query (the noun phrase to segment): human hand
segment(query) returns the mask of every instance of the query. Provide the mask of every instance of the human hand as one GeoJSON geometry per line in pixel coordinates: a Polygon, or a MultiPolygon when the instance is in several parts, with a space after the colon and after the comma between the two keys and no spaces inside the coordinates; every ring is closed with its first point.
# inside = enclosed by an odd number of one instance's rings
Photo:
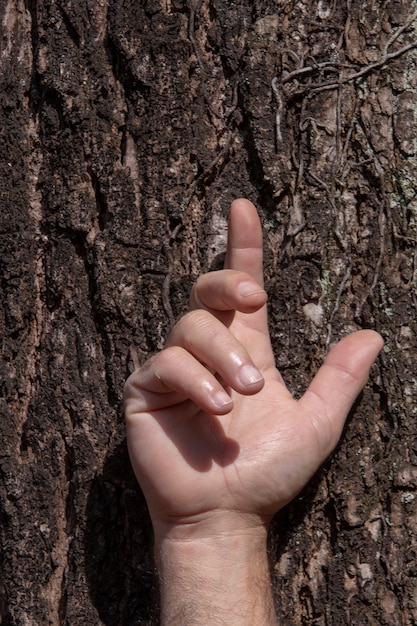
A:
{"type": "Polygon", "coordinates": [[[228,244],[225,270],[204,275],[197,282],[190,297],[190,310],[174,328],[163,351],[154,356],[130,376],[125,387],[125,411],[130,458],[136,475],[146,497],[156,534],[170,534],[201,536],[215,532],[220,534],[267,524],[278,510],[295,497],[335,447],[351,405],[366,382],[370,367],[383,345],[380,336],[372,331],[360,331],[345,338],[333,348],[302,398],[296,401],[286,387],[274,363],[267,324],[266,297],[263,287],[261,226],[255,207],[247,200],[237,200],[231,205],[228,244]]]}

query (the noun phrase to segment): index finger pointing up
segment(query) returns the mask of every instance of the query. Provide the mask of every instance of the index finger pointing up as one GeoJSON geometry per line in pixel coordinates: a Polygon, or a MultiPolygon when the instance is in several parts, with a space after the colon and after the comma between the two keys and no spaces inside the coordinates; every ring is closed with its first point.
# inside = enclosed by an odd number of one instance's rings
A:
{"type": "Polygon", "coordinates": [[[262,230],[258,214],[254,205],[249,201],[245,199],[239,199],[232,202],[229,217],[227,254],[224,268],[242,271],[250,274],[263,287],[263,251],[262,230]]]}

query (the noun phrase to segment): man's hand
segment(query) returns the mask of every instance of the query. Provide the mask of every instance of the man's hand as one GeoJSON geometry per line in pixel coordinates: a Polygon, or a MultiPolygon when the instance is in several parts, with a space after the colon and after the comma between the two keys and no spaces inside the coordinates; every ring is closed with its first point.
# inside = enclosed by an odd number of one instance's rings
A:
{"type": "MultiPolygon", "coordinates": [[[[128,379],[125,389],[125,409],[129,450],[134,470],[146,497],[158,544],[167,540],[177,542],[210,542],[213,537],[221,541],[233,536],[262,536],[273,515],[299,492],[335,447],[350,407],[366,382],[370,367],[383,345],[380,336],[372,331],[360,331],[344,339],[333,348],[302,398],[295,401],[275,367],[267,326],[266,297],[263,287],[261,226],[255,207],[247,200],[238,200],[231,204],[228,245],[225,269],[202,276],[195,285],[190,298],[190,310],[174,328],[163,351],[154,356],[128,379]]],[[[235,623],[247,623],[238,618],[235,623]]]]}
{"type": "Polygon", "coordinates": [[[293,399],[275,366],[267,326],[266,295],[263,289],[261,228],[256,210],[247,200],[237,200],[231,206],[226,269],[202,276],[192,290],[190,310],[174,329],[163,351],[153,357],[127,380],[125,392],[125,407],[129,448],[133,467],[147,499],[154,524],[177,527],[209,521],[211,516],[239,518],[241,525],[267,521],[300,491],[336,445],[349,409],[366,381],[370,366],[381,348],[381,338],[374,331],[359,331],[342,340],[331,352],[305,394],[298,402],[293,399]]]}

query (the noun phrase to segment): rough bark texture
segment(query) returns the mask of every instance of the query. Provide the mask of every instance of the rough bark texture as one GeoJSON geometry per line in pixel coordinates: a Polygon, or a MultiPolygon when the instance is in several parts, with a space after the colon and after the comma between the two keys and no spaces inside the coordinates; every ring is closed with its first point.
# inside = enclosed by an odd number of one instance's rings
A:
{"type": "Polygon", "coordinates": [[[125,446],[120,401],[124,378],[140,362],[159,347],[173,320],[185,309],[189,286],[198,274],[219,265],[224,247],[227,210],[232,198],[246,195],[259,206],[265,228],[267,288],[269,293],[271,329],[278,366],[296,394],[302,392],[330,344],[357,327],[377,328],[387,344],[351,417],[338,451],[296,502],[281,513],[271,538],[277,609],[284,625],[417,625],[417,381],[416,377],[417,177],[417,24],[415,0],[146,0],[1,0],[0,151],[0,228],[2,299],[0,330],[2,338],[0,448],[0,623],[6,625],[65,624],[144,625],[158,622],[150,527],[143,498],[131,473],[125,446]]]}

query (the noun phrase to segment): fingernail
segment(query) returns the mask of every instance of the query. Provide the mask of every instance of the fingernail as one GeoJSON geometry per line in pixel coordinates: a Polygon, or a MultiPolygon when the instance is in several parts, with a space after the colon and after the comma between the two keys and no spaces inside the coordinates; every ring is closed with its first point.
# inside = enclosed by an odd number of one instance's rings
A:
{"type": "Polygon", "coordinates": [[[255,285],[253,282],[245,281],[238,284],[238,294],[242,297],[248,297],[264,293],[263,289],[259,285],[255,285]]]}
{"type": "Polygon", "coordinates": [[[251,365],[248,364],[241,367],[239,374],[239,379],[241,383],[245,386],[252,385],[259,382],[263,380],[263,376],[258,369],[251,365]]]}
{"type": "Polygon", "coordinates": [[[232,400],[229,395],[225,392],[221,391],[217,391],[213,396],[213,398],[215,405],[219,408],[223,408],[227,406],[232,404],[232,400]]]}

